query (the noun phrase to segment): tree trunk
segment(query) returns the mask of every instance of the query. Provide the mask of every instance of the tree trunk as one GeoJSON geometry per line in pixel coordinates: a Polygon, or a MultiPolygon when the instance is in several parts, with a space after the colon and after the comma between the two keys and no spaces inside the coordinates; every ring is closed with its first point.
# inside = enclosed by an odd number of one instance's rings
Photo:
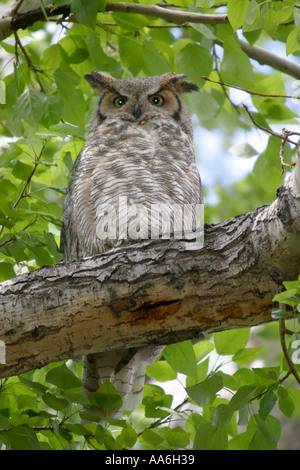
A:
{"type": "Polygon", "coordinates": [[[196,251],[186,249],[188,241],[148,240],[111,250],[105,254],[70,263],[47,266],[0,284],[0,340],[4,341],[6,348],[6,364],[0,365],[0,377],[15,375],[56,361],[92,353],[111,350],[122,347],[175,343],[182,340],[200,338],[203,334],[233,328],[257,325],[271,320],[272,297],[282,289],[282,281],[296,278],[299,273],[300,256],[300,157],[292,175],[278,191],[278,199],[272,204],[212,226],[205,226],[204,248],[196,251]]]}

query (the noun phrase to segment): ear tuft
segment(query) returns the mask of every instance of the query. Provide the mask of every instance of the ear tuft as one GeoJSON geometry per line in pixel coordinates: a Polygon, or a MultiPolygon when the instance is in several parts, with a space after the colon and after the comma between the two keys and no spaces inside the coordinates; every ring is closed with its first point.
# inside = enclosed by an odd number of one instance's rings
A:
{"type": "Polygon", "coordinates": [[[194,91],[198,91],[199,87],[195,84],[186,80],[184,80],[188,77],[186,75],[177,73],[170,72],[161,76],[160,79],[161,84],[162,88],[168,89],[174,89],[180,94],[194,91]]]}
{"type": "Polygon", "coordinates": [[[114,91],[114,83],[117,80],[107,73],[103,72],[99,72],[95,71],[97,72],[92,72],[89,74],[84,75],[84,78],[88,81],[92,88],[94,88],[100,91],[106,88],[107,88],[112,91],[114,91]]]}

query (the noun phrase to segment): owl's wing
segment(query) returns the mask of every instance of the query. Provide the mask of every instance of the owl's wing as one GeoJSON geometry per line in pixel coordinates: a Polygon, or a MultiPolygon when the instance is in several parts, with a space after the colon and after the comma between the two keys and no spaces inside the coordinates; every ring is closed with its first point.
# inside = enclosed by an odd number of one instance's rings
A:
{"type": "Polygon", "coordinates": [[[63,203],[62,220],[61,234],[60,243],[60,249],[64,256],[64,261],[74,260],[81,257],[80,254],[80,238],[77,233],[77,228],[74,219],[74,187],[75,183],[79,176],[80,172],[80,167],[81,159],[83,155],[83,149],[78,155],[74,163],[69,179],[68,186],[66,190],[65,198],[63,203]]]}

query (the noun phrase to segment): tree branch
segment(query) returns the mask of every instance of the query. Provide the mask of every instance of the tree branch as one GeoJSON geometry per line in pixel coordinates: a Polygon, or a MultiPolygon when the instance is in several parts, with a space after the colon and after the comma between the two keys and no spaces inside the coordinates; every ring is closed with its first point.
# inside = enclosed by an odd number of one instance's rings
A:
{"type": "Polygon", "coordinates": [[[176,11],[156,5],[148,5],[129,3],[106,2],[106,11],[108,11],[141,14],[148,16],[157,17],[172,22],[180,24],[186,22],[208,24],[214,25],[219,24],[229,24],[228,16],[224,14],[204,14],[180,11],[176,11]]]}
{"type": "MultiPolygon", "coordinates": [[[[181,11],[177,11],[157,5],[147,5],[132,3],[106,2],[106,12],[117,12],[146,15],[152,17],[157,17],[181,26],[187,23],[197,23],[214,25],[219,24],[229,24],[228,16],[225,14],[205,14],[181,11]]],[[[36,9],[29,11],[24,11],[19,8],[17,16],[15,9],[10,11],[0,19],[0,41],[8,37],[15,31],[19,29],[25,29],[38,21],[45,19],[45,12],[48,19],[55,16],[69,17],[71,10],[70,4],[55,7],[51,6],[36,9]]],[[[268,65],[300,80],[300,66],[276,55],[258,46],[250,46],[246,41],[240,40],[242,50],[251,58],[258,61],[261,65],[268,65]]],[[[220,41],[215,41],[222,45],[220,41]]]]}
{"type": "Polygon", "coordinates": [[[0,377],[18,374],[56,361],[87,354],[127,347],[135,347],[150,344],[166,344],[200,337],[206,333],[247,326],[251,326],[270,321],[274,295],[282,290],[282,281],[297,278],[300,264],[300,156],[294,172],[278,191],[278,199],[272,204],[228,220],[214,226],[205,226],[205,245],[200,251],[187,250],[187,241],[147,240],[130,245],[113,249],[104,254],[71,263],[48,266],[4,282],[0,286],[0,338],[6,345],[6,364],[0,366],[0,377]]]}
{"type": "Polygon", "coordinates": [[[265,49],[258,46],[250,46],[247,42],[243,40],[239,40],[242,50],[251,58],[257,61],[262,65],[267,65],[291,76],[297,79],[300,79],[300,66],[277,55],[270,52],[265,49]]]}

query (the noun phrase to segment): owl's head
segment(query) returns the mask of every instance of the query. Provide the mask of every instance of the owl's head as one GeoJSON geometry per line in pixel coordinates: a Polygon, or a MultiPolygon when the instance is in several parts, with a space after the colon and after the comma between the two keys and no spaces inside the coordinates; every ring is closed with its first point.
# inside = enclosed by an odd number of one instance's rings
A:
{"type": "Polygon", "coordinates": [[[106,73],[100,72],[93,72],[84,76],[92,87],[98,90],[99,94],[99,100],[94,115],[99,126],[107,119],[118,118],[129,121],[134,122],[138,124],[150,119],[158,119],[162,117],[175,120],[180,124],[183,131],[192,136],[192,130],[189,113],[181,96],[184,93],[198,90],[198,86],[186,80],[186,76],[181,74],[171,72],[160,76],[128,78],[124,79],[116,79],[106,73]]]}

